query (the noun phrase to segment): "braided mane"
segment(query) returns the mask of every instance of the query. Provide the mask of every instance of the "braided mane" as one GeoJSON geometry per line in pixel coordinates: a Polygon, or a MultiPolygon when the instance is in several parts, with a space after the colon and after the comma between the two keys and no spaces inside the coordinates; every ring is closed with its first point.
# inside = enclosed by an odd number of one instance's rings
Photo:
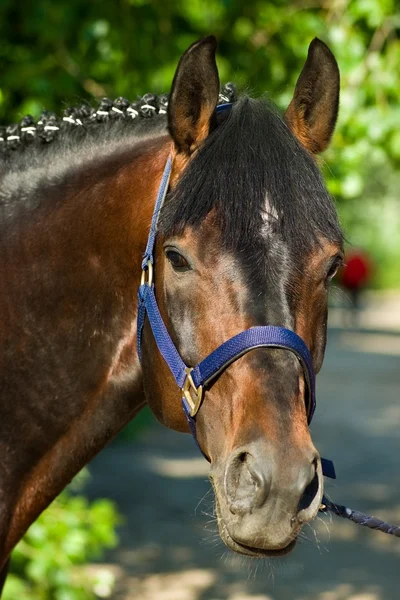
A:
{"type": "MultiPolygon", "coordinates": [[[[17,151],[32,146],[46,145],[58,138],[60,133],[81,129],[90,129],[99,128],[102,124],[125,119],[131,122],[135,120],[140,121],[154,118],[160,115],[166,115],[168,103],[168,94],[159,95],[148,93],[133,103],[122,97],[112,100],[103,97],[96,108],[85,103],[80,106],[67,108],[61,117],[52,112],[44,110],[37,121],[30,115],[23,117],[20,122],[0,127],[0,157],[9,157],[17,151]]],[[[221,90],[219,98],[219,104],[235,101],[237,96],[236,88],[229,82],[221,90]]]]}

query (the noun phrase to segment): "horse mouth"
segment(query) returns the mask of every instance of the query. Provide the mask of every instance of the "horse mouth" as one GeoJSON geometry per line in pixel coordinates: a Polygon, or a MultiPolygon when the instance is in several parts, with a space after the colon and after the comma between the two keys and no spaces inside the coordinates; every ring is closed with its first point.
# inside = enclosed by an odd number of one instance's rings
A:
{"type": "Polygon", "coordinates": [[[284,548],[276,549],[266,549],[249,546],[237,541],[230,535],[225,526],[224,526],[220,533],[221,538],[227,547],[233,551],[253,558],[270,558],[286,556],[288,554],[293,550],[297,542],[297,538],[292,539],[284,548]]]}
{"type": "Polygon", "coordinates": [[[296,545],[297,541],[297,537],[299,530],[293,536],[287,545],[282,548],[271,549],[267,549],[249,545],[243,543],[238,541],[229,533],[228,528],[221,514],[217,495],[215,495],[217,522],[218,521],[219,534],[222,540],[227,547],[234,552],[254,558],[266,558],[283,557],[290,553],[296,545]]]}

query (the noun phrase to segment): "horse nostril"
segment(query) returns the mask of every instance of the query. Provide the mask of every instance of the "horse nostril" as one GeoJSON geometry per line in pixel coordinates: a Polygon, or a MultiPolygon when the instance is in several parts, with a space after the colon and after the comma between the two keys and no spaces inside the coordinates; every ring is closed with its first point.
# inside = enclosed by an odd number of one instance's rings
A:
{"type": "Polygon", "coordinates": [[[261,506],[264,502],[269,490],[269,485],[266,479],[266,475],[263,471],[253,455],[245,451],[241,451],[233,456],[228,463],[225,474],[225,489],[230,511],[234,514],[243,514],[251,511],[255,508],[261,506]]]}
{"type": "Polygon", "coordinates": [[[308,513],[313,511],[309,510],[315,499],[318,493],[320,488],[320,484],[318,472],[318,460],[316,457],[311,464],[311,471],[309,479],[309,483],[307,484],[301,497],[298,506],[298,510],[299,520],[305,522],[309,517],[308,513]]]}
{"type": "Polygon", "coordinates": [[[305,510],[310,506],[314,499],[318,491],[319,487],[319,482],[318,475],[316,472],[310,484],[306,487],[304,492],[300,500],[298,507],[298,512],[305,510]]]}

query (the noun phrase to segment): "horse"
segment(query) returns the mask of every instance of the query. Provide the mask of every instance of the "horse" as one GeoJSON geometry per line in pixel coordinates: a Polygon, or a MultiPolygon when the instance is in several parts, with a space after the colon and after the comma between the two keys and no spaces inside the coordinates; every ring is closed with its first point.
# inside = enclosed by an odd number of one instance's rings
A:
{"type": "MultiPolygon", "coordinates": [[[[181,393],[155,341],[148,319],[144,319],[139,360],[137,345],[138,290],[142,274],[141,263],[158,190],[168,157],[171,165],[170,181],[157,225],[154,265],[154,292],[165,327],[186,365],[193,365],[231,337],[254,326],[280,326],[297,333],[309,350],[316,373],[321,367],[325,350],[329,284],[343,260],[342,235],[335,207],[323,183],[316,156],[327,147],[335,127],[339,100],[339,70],[333,54],[321,40],[313,39],[291,101],[283,117],[269,100],[238,96],[230,84],[221,89],[216,62],[216,39],[211,35],[191,45],[180,59],[168,97],[148,94],[133,104],[122,98],[112,102],[105,99],[97,109],[87,105],[67,110],[61,119],[45,111],[37,123],[30,117],[0,131],[1,173],[0,196],[0,391],[1,405],[0,436],[0,564],[3,583],[12,549],[34,521],[79,471],[147,404],[160,422],[175,431],[190,431],[181,403],[181,393]],[[219,105],[228,103],[229,109],[217,111],[219,105]]],[[[293,549],[302,526],[316,516],[324,490],[320,458],[308,429],[305,376],[297,357],[283,348],[257,348],[236,359],[208,387],[195,419],[198,445],[209,461],[221,539],[231,550],[254,557],[281,556],[293,549]]]]}

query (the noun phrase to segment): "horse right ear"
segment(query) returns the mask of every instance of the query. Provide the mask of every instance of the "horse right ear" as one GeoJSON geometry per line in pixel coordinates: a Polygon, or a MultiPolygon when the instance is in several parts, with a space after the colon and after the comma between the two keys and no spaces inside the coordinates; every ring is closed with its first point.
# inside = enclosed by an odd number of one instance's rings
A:
{"type": "Polygon", "coordinates": [[[220,86],[215,57],[217,43],[214,36],[208,36],[190,46],[180,59],[174,78],[168,104],[168,122],[169,130],[178,153],[182,153],[189,157],[207,136],[216,123],[216,107],[218,103],[219,90],[220,86]]]}

